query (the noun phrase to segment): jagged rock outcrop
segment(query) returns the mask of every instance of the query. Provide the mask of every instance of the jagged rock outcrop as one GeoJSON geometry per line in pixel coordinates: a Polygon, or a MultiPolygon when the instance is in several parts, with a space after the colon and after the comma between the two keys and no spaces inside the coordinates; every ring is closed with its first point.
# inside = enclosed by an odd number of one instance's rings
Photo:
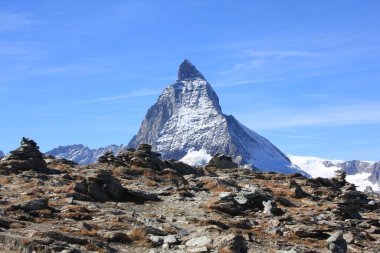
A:
{"type": "Polygon", "coordinates": [[[302,172],[277,148],[266,139],[241,124],[232,116],[223,114],[219,102],[218,96],[202,74],[187,59],[180,66],[178,72],[178,79],[174,84],[167,87],[162,93],[155,104],[148,111],[138,133],[127,146],[136,147],[142,143],[152,144],[153,149],[161,153],[164,159],[181,159],[191,150],[205,149],[211,155],[219,153],[234,157],[242,156],[242,164],[250,164],[264,171],[275,171],[287,173],[302,172]]]}

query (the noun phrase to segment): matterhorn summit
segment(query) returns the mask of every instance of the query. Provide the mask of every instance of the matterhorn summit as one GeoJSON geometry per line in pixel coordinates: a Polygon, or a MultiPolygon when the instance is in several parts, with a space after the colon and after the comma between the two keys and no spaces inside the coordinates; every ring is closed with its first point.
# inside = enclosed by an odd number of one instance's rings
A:
{"type": "Polygon", "coordinates": [[[173,84],[165,88],[155,104],[149,109],[136,136],[130,142],[128,146],[135,147],[142,143],[149,143],[155,151],[160,152],[165,159],[180,159],[187,155],[189,151],[204,150],[211,155],[218,153],[229,155],[236,159],[239,155],[242,159],[242,164],[249,164],[263,171],[274,171],[288,173],[301,172],[297,166],[293,165],[287,157],[277,148],[266,139],[239,123],[233,116],[223,114],[219,102],[218,96],[206,79],[189,60],[184,60],[178,69],[178,80],[173,84]]]}

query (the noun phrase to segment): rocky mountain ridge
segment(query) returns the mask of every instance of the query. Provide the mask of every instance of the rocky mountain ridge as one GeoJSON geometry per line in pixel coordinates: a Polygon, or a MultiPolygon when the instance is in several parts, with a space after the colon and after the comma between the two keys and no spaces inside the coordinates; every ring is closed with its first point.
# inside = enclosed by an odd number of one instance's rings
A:
{"type": "Polygon", "coordinates": [[[9,252],[165,252],[169,253],[192,252],[233,252],[237,253],[256,252],[330,252],[334,253],[359,252],[376,253],[380,246],[380,196],[369,189],[363,192],[356,191],[355,186],[345,181],[345,172],[339,172],[332,179],[321,178],[309,179],[299,174],[264,173],[234,168],[231,158],[221,155],[214,157],[212,163],[205,167],[192,167],[177,161],[160,159],[160,154],[153,152],[150,145],[142,144],[136,149],[129,149],[117,154],[107,152],[94,164],[82,166],[69,161],[41,154],[35,141],[24,138],[19,148],[13,151],[0,162],[0,251],[9,252]],[[224,169],[218,165],[229,165],[224,169]]]}
{"type": "Polygon", "coordinates": [[[125,145],[116,145],[114,144],[103,147],[92,149],[84,145],[80,144],[74,144],[76,145],[60,146],[45,153],[51,155],[69,160],[70,160],[78,164],[84,165],[96,162],[100,156],[104,154],[107,151],[111,151],[117,153],[126,147],[125,145]]]}

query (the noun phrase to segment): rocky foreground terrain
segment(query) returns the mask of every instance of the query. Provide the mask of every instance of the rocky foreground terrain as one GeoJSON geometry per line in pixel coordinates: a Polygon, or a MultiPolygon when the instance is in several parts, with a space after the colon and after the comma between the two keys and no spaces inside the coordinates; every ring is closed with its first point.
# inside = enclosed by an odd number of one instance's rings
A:
{"type": "Polygon", "coordinates": [[[368,188],[365,192],[356,191],[355,186],[345,181],[345,173],[340,172],[332,179],[308,179],[299,174],[262,173],[236,168],[230,158],[222,155],[215,156],[207,167],[197,168],[172,160],[162,161],[158,153],[152,152],[150,145],[142,144],[136,149],[125,150],[116,155],[108,151],[94,164],[82,166],[66,160],[43,155],[34,141],[24,138],[19,148],[4,157],[0,163],[0,251],[9,252],[222,252],[380,252],[380,197],[368,188]]]}

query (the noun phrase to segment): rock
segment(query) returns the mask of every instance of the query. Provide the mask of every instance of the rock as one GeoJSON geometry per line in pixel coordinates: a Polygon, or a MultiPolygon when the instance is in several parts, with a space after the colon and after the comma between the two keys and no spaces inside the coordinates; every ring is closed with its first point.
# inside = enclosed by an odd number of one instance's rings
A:
{"type": "Polygon", "coordinates": [[[284,214],[284,211],[281,209],[277,207],[276,203],[272,202],[272,200],[267,200],[269,201],[263,201],[262,203],[264,207],[263,212],[263,214],[268,215],[274,215],[279,216],[284,214]]]}
{"type": "Polygon", "coordinates": [[[105,201],[129,201],[136,202],[153,201],[157,201],[160,199],[154,194],[147,194],[141,191],[132,191],[127,189],[123,187],[117,178],[113,176],[111,171],[104,170],[100,170],[93,175],[88,177],[87,178],[75,183],[73,189],[77,192],[87,195],[91,196],[93,199],[104,202],[105,201]]]}
{"type": "Polygon", "coordinates": [[[35,199],[27,201],[24,202],[17,205],[12,206],[12,209],[20,209],[28,212],[40,210],[49,208],[48,201],[48,199],[46,198],[38,198],[40,199],[35,199]]]}
{"type": "Polygon", "coordinates": [[[213,239],[211,237],[205,236],[198,236],[200,237],[195,237],[187,241],[185,244],[187,247],[198,248],[206,247],[212,244],[213,243],[213,239]]]}
{"type": "Polygon", "coordinates": [[[346,241],[343,237],[343,231],[339,231],[334,234],[330,236],[327,240],[328,249],[329,249],[331,253],[346,253],[347,251],[347,245],[346,241]]]}
{"type": "Polygon", "coordinates": [[[179,174],[184,175],[190,175],[192,174],[200,176],[204,175],[204,173],[202,170],[198,169],[179,161],[171,160],[165,160],[164,162],[166,166],[167,167],[172,169],[178,172],[179,174]]]}
{"type": "Polygon", "coordinates": [[[300,238],[314,238],[319,240],[323,240],[328,238],[329,236],[329,234],[327,234],[327,231],[322,229],[313,229],[305,227],[299,227],[301,228],[296,227],[294,232],[296,236],[297,236],[300,238]]]}
{"type": "Polygon", "coordinates": [[[304,198],[309,196],[309,194],[305,192],[297,182],[293,180],[291,180],[289,187],[289,188],[293,188],[294,189],[294,193],[292,195],[293,197],[298,198],[304,198]]]}
{"type": "Polygon", "coordinates": [[[241,235],[234,234],[230,234],[221,239],[220,244],[219,242],[218,252],[226,252],[243,253],[247,252],[248,249],[247,244],[245,240],[241,235]]]}
{"type": "Polygon", "coordinates": [[[208,167],[215,167],[219,168],[224,169],[238,168],[238,164],[234,163],[231,157],[221,154],[217,153],[217,154],[213,156],[213,157],[209,162],[207,166],[208,167]]]}
{"type": "Polygon", "coordinates": [[[346,240],[347,244],[350,244],[354,243],[355,237],[353,233],[349,232],[347,234],[346,232],[343,236],[344,240],[346,240]]]}
{"type": "Polygon", "coordinates": [[[78,227],[81,229],[87,230],[91,230],[94,229],[94,226],[85,222],[81,221],[83,222],[79,222],[78,227]]]}
{"type": "Polygon", "coordinates": [[[164,243],[171,244],[176,244],[177,242],[177,238],[173,235],[169,235],[165,237],[164,238],[164,243]]]}
{"type": "Polygon", "coordinates": [[[128,243],[132,242],[131,241],[127,234],[126,234],[122,232],[112,232],[108,234],[107,233],[106,237],[109,242],[120,243],[124,243],[122,244],[128,243]]]}

